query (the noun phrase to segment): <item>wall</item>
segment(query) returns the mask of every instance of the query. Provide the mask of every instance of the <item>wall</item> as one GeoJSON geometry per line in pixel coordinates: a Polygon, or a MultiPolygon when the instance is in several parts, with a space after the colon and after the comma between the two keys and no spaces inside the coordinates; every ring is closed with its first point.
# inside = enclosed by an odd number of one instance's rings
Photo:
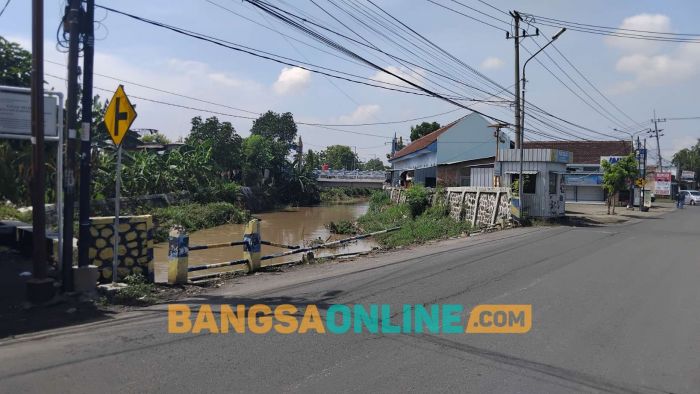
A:
{"type": "Polygon", "coordinates": [[[443,165],[439,165],[437,171],[437,185],[441,187],[474,186],[483,186],[479,184],[475,184],[474,179],[475,171],[483,169],[476,166],[483,165],[488,165],[493,166],[493,158],[486,158],[482,159],[443,165]],[[461,180],[465,177],[470,177],[470,184],[462,184],[461,180]]]}
{"type": "MultiPolygon", "coordinates": [[[[439,136],[437,142],[437,164],[441,165],[486,158],[493,158],[496,150],[496,141],[494,135],[494,129],[487,126],[491,123],[479,114],[473,113],[464,117],[456,124],[439,136]]],[[[505,142],[499,143],[500,149],[508,149],[510,146],[510,141],[504,133],[505,142]]]]}
{"type": "MultiPolygon", "coordinates": [[[[120,280],[129,274],[140,273],[148,278],[152,278],[153,272],[153,229],[152,218],[149,214],[140,216],[130,216],[120,217],[120,223],[118,228],[120,239],[118,253],[118,276],[120,280]]],[[[113,246],[113,231],[114,217],[95,217],[90,219],[90,241],[89,256],[92,264],[97,266],[100,272],[100,282],[112,282],[113,246]]]]}
{"type": "MultiPolygon", "coordinates": [[[[511,193],[509,188],[502,187],[498,188],[490,187],[447,187],[444,197],[435,193],[431,199],[433,204],[437,198],[444,198],[449,205],[451,216],[456,220],[469,222],[475,227],[489,227],[497,225],[504,227],[510,224],[511,220],[510,206],[511,202],[511,193]]],[[[404,188],[388,187],[387,190],[393,203],[404,203],[406,198],[404,188]]]]}

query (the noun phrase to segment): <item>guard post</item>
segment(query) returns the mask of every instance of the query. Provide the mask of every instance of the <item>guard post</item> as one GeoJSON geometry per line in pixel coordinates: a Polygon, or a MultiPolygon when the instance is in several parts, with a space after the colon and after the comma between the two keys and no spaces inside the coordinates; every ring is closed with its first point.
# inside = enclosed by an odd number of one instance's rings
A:
{"type": "Polygon", "coordinates": [[[261,263],[261,248],[260,225],[260,221],[257,219],[252,219],[246,225],[243,239],[244,247],[243,258],[247,260],[248,270],[249,273],[253,273],[260,269],[261,263]]]}
{"type": "Polygon", "coordinates": [[[183,226],[176,225],[171,228],[169,235],[169,252],[168,275],[168,284],[183,284],[188,282],[188,264],[189,238],[183,226]]]}

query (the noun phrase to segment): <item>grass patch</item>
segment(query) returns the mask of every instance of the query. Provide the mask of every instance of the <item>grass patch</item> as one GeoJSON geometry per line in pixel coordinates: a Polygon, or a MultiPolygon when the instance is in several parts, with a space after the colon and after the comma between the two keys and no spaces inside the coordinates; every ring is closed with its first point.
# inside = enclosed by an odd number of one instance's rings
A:
{"type": "Polygon", "coordinates": [[[123,279],[127,286],[117,291],[112,298],[108,301],[114,304],[131,305],[149,305],[155,303],[156,299],[155,295],[156,293],[154,284],[148,282],[142,274],[130,274],[123,279]]]}
{"type": "Polygon", "coordinates": [[[331,234],[353,234],[351,235],[357,234],[357,229],[354,223],[350,221],[346,220],[341,220],[337,222],[331,221],[328,225],[329,230],[331,234]]]}
{"type": "Polygon", "coordinates": [[[421,213],[414,217],[416,209],[408,204],[392,204],[385,192],[378,192],[370,197],[370,206],[368,212],[357,221],[362,233],[377,231],[392,227],[400,226],[401,229],[387,234],[383,234],[376,237],[377,241],[384,247],[390,248],[426,242],[426,241],[456,236],[468,231],[471,227],[468,223],[456,221],[449,216],[449,210],[445,204],[439,204],[425,208],[421,213]]]}
{"type": "Polygon", "coordinates": [[[230,223],[243,223],[250,219],[250,213],[228,202],[217,202],[204,204],[193,203],[181,205],[177,205],[156,209],[152,212],[156,226],[154,233],[154,240],[161,241],[167,240],[169,230],[173,225],[178,224],[184,226],[187,231],[191,232],[202,229],[230,223]]]}
{"type": "Polygon", "coordinates": [[[366,188],[349,188],[339,187],[337,188],[333,188],[325,189],[321,190],[320,195],[321,202],[343,202],[360,200],[370,196],[372,193],[372,189],[366,188]]]}
{"type": "Polygon", "coordinates": [[[22,222],[31,223],[32,219],[32,211],[21,212],[11,205],[10,204],[2,203],[0,206],[0,220],[17,220],[22,222]]]}

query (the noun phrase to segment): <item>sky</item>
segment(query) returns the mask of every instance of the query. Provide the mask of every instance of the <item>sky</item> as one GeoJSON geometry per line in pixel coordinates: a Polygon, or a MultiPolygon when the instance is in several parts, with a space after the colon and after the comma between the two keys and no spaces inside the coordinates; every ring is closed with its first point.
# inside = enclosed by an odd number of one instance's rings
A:
{"type": "MultiPolygon", "coordinates": [[[[95,73],[121,79],[139,114],[132,128],[155,128],[174,140],[187,135],[192,116],[216,116],[223,121],[230,121],[241,136],[247,136],[253,120],[229,116],[255,117],[268,110],[293,113],[296,122],[336,124],[391,122],[453,111],[424,120],[447,124],[469,112],[434,97],[411,95],[343,81],[221,47],[99,9],[97,10],[95,73]],[[145,88],[137,83],[211,102],[205,103],[145,88]],[[134,97],[141,97],[195,108],[186,109],[149,102],[134,97]]],[[[561,118],[608,134],[625,125],[634,130],[650,127],[654,110],[659,118],[700,116],[697,100],[700,77],[700,43],[664,43],[603,36],[568,30],[556,42],[556,48],[625,115],[603,100],[551,47],[546,51],[556,64],[543,53],[536,57],[585,100],[586,96],[562,73],[567,73],[619,121],[614,122],[593,110],[535,61],[527,67],[527,99],[561,118]]],[[[406,85],[389,75],[352,62],[338,53],[297,32],[239,0],[97,0],[99,4],[208,35],[310,63],[398,85],[406,85]],[[282,36],[280,32],[325,50],[321,51],[282,36]]],[[[424,0],[376,0],[377,5],[470,66],[507,88],[514,83],[514,45],[504,32],[424,0]]],[[[700,33],[693,19],[700,11],[700,1],[612,1],[490,0],[492,7],[576,22],[630,29],[678,33],[700,33]]],[[[344,131],[302,125],[298,126],[306,149],[319,150],[334,143],[353,147],[363,161],[376,157],[385,160],[394,133],[408,139],[413,121],[398,124],[332,128],[344,131]]],[[[46,79],[53,90],[65,91],[65,82],[47,74],[65,77],[66,54],[57,45],[56,31],[66,2],[46,0],[45,5],[45,59],[46,79]]],[[[347,16],[337,11],[324,14],[309,0],[270,0],[274,5],[306,14],[343,33],[343,27],[333,17],[361,32],[381,49],[399,51],[379,36],[363,31],[347,16]]],[[[0,20],[0,35],[31,49],[31,1],[12,0],[0,20]]],[[[661,155],[669,161],[675,151],[693,144],[700,135],[700,120],[662,122],[661,155]]],[[[477,0],[461,0],[469,9],[452,0],[434,1],[485,21],[500,24],[473,9],[505,20],[507,16],[477,0]]],[[[370,57],[380,66],[426,87],[429,77],[422,69],[406,67],[385,57],[370,57]]],[[[120,82],[96,74],[95,92],[108,99],[120,82]]],[[[469,107],[512,122],[512,111],[481,103],[469,107]]],[[[548,38],[556,33],[558,28],[538,25],[548,38]]],[[[332,0],[315,0],[324,8],[333,10],[332,0]]],[[[468,81],[471,76],[455,72],[454,79],[468,81]]],[[[526,48],[536,48],[532,39],[523,40],[526,48]]],[[[522,62],[530,55],[521,51],[522,62]]],[[[655,139],[646,143],[655,148],[655,139]]]]}

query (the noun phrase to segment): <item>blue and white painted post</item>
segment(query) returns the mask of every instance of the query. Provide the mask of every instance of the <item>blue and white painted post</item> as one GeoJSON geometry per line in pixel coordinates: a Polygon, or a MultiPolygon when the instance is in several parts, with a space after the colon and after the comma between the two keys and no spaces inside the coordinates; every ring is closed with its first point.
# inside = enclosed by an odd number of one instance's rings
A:
{"type": "Polygon", "coordinates": [[[183,226],[176,225],[171,228],[169,235],[169,255],[168,278],[168,284],[183,284],[188,282],[188,263],[189,241],[189,237],[183,226]]]}
{"type": "Polygon", "coordinates": [[[245,227],[243,242],[244,240],[244,249],[243,258],[247,260],[248,272],[252,273],[260,269],[261,263],[261,247],[260,224],[259,219],[251,219],[245,227]]]}

